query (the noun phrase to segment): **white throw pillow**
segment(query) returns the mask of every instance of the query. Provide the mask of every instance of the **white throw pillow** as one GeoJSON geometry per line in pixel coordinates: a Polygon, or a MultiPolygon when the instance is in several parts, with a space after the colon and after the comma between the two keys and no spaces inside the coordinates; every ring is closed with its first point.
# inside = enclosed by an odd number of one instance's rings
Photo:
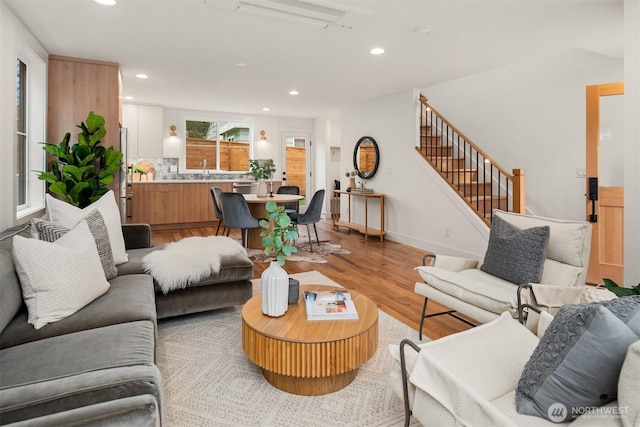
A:
{"type": "Polygon", "coordinates": [[[128,261],[124,240],[122,232],[120,214],[113,191],[110,190],[98,200],[90,205],[82,209],[55,198],[46,193],[46,201],[47,213],[49,221],[71,228],[89,214],[93,209],[97,209],[101,214],[107,228],[113,256],[115,264],[117,265],[128,261]]]}
{"type": "Polygon", "coordinates": [[[13,254],[16,268],[28,310],[28,323],[39,329],[47,324],[66,318],[79,310],[106,292],[110,286],[106,279],[93,237],[85,220],[81,221],[78,225],[53,243],[31,238],[26,238],[18,235],[13,237],[13,254]]]}

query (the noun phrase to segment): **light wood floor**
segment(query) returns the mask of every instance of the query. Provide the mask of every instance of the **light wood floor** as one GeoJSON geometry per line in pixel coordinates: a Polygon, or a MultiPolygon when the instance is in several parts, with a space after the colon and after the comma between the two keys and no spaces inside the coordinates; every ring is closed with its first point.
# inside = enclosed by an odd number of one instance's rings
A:
{"type": "MultiPolygon", "coordinates": [[[[328,262],[323,264],[287,261],[284,267],[289,274],[314,270],[318,271],[349,289],[365,294],[383,311],[417,330],[424,298],[414,293],[414,285],[420,278],[413,268],[421,264],[424,251],[387,240],[380,242],[378,238],[369,238],[366,242],[360,233],[343,229],[336,231],[329,220],[319,222],[317,227],[320,239],[340,245],[352,254],[332,254],[327,257],[328,262]]],[[[433,340],[469,328],[467,325],[449,316],[439,316],[425,320],[424,334],[433,340]]],[[[215,235],[215,227],[163,230],[153,231],[153,244],[176,241],[188,236],[204,236],[215,235]]],[[[254,278],[259,278],[263,271],[268,267],[268,263],[255,263],[254,278]]],[[[445,307],[429,300],[428,313],[442,311],[445,307]]],[[[239,232],[234,230],[230,236],[240,238],[239,232]]]]}

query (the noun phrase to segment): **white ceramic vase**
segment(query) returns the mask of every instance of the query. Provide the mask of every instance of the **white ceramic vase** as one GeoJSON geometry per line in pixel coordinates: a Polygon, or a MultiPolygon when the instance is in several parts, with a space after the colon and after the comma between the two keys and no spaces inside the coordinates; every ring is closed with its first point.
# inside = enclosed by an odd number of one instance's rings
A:
{"type": "Polygon", "coordinates": [[[261,180],[257,182],[256,195],[259,197],[267,197],[268,193],[267,184],[265,181],[261,180]]]}
{"type": "Polygon", "coordinates": [[[288,275],[285,270],[281,267],[277,261],[272,261],[267,269],[261,274],[261,286],[262,312],[266,315],[273,317],[279,317],[286,313],[288,306],[289,282],[288,275]]]}

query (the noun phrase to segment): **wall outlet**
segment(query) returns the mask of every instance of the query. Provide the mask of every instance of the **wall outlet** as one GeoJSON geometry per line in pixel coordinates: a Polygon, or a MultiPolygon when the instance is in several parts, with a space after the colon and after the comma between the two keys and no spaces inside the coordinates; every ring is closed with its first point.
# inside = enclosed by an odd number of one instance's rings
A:
{"type": "Polygon", "coordinates": [[[170,165],[169,171],[172,172],[177,172],[178,168],[178,166],[176,165],[170,165]]]}
{"type": "Polygon", "coordinates": [[[586,178],[586,168],[577,168],[576,170],[576,174],[577,178],[586,178]]]}

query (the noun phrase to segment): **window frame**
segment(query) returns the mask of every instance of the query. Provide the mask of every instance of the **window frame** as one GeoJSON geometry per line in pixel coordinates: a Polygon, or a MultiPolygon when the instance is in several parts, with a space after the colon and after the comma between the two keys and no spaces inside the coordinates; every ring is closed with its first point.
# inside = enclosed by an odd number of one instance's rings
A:
{"type": "MultiPolygon", "coordinates": [[[[46,62],[38,54],[22,41],[17,41],[15,59],[23,62],[26,66],[26,95],[25,99],[26,107],[26,158],[25,203],[18,205],[19,198],[18,194],[17,175],[18,171],[14,170],[14,200],[16,219],[20,220],[40,211],[45,207],[45,195],[46,189],[45,182],[38,179],[38,174],[46,169],[46,154],[42,147],[42,142],[46,141],[47,71],[46,62]]],[[[14,150],[17,146],[17,107],[14,112],[14,150]]],[[[14,152],[14,159],[18,154],[14,152]]]]}

